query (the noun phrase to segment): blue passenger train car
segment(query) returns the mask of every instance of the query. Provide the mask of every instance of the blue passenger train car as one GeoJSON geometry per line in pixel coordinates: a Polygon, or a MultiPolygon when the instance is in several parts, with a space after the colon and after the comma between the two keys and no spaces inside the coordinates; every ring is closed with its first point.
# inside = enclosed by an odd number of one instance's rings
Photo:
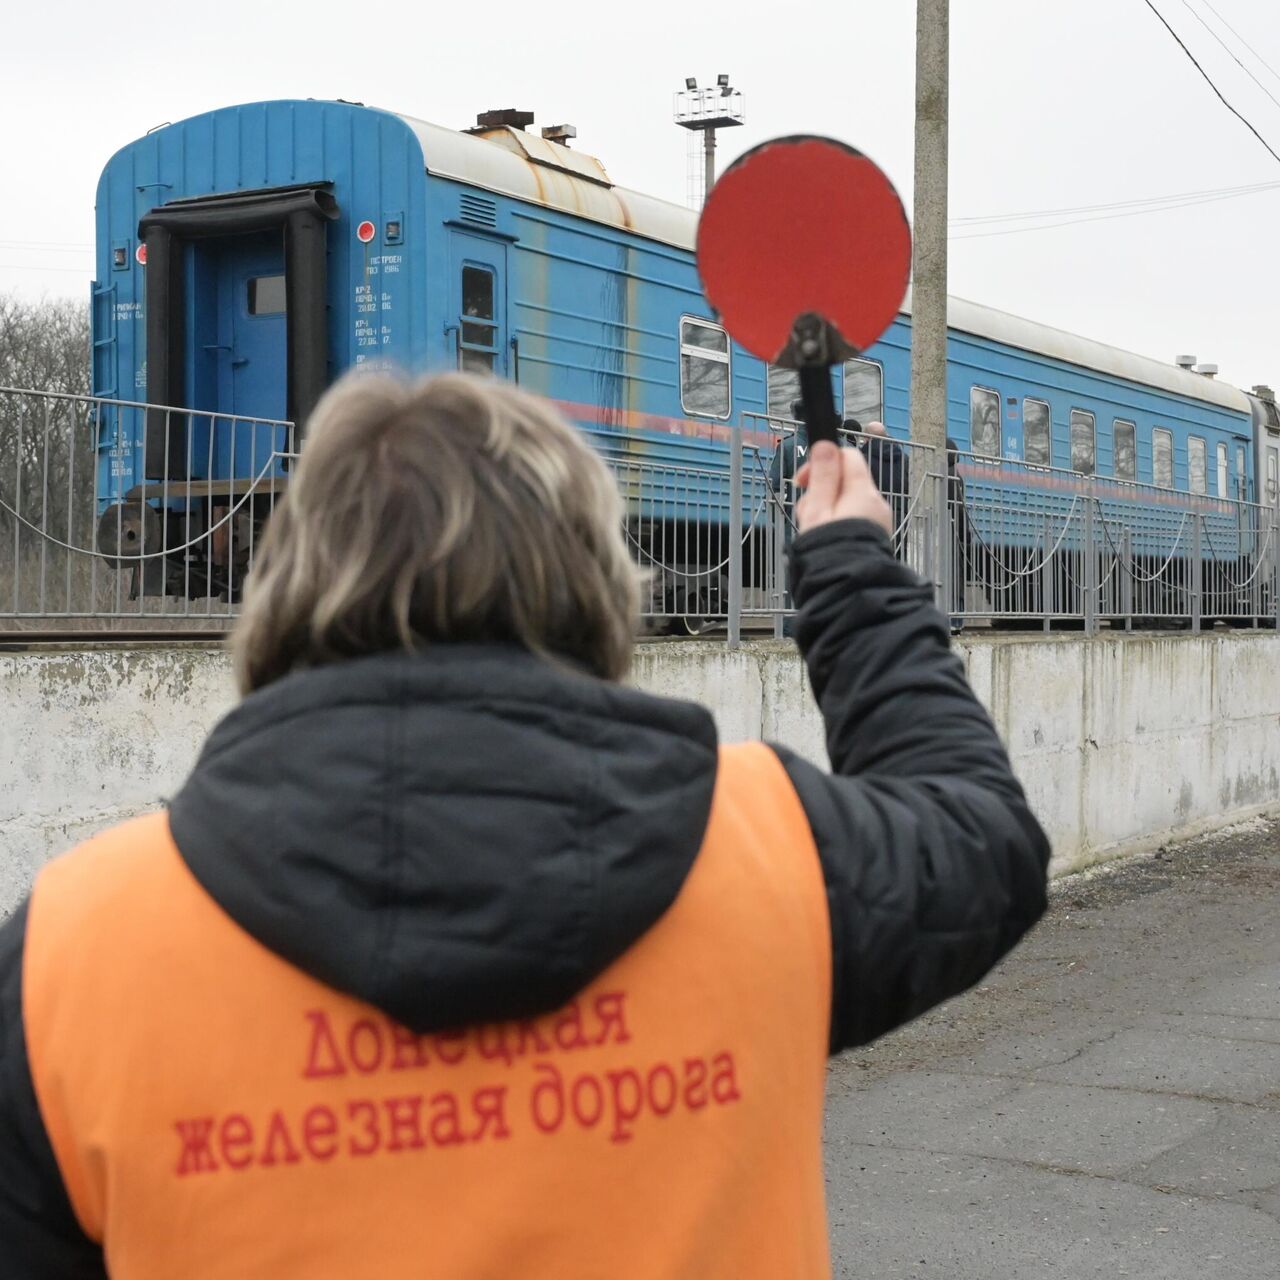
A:
{"type": "MultiPolygon", "coordinates": [[[[728,425],[752,413],[785,417],[795,392],[794,374],[766,367],[730,341],[701,294],[693,256],[696,213],[614,185],[597,159],[526,130],[520,113],[490,113],[463,133],[357,104],[306,100],[223,108],[149,133],[112,156],[100,180],[97,203],[97,277],[93,294],[93,386],[96,394],[155,407],[104,413],[99,434],[100,545],[119,549],[122,531],[164,528],[164,545],[187,547],[254,483],[253,520],[264,516],[298,439],[286,423],[302,423],[328,383],[355,366],[380,361],[411,371],[478,370],[509,378],[556,401],[607,457],[726,474],[728,425]]],[[[1160,492],[1277,502],[1280,426],[1273,399],[954,299],[949,312],[949,434],[968,457],[962,466],[972,493],[1010,482],[1047,512],[1071,486],[1056,467],[1110,486],[1103,497],[1153,512],[1153,547],[1162,536],[1160,492]],[[1016,480],[983,464],[984,458],[1016,460],[1016,480]]],[[[848,418],[884,421],[893,436],[908,436],[910,303],[882,341],[839,371],[837,392],[848,418]]],[[[671,496],[661,514],[679,520],[679,499],[671,496]]]]}

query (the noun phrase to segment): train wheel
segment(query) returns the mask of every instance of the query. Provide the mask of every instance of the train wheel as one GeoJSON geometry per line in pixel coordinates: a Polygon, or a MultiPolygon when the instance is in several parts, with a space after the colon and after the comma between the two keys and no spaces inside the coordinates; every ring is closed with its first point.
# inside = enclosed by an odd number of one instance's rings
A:
{"type": "Polygon", "coordinates": [[[682,582],[674,584],[670,601],[673,614],[667,630],[669,635],[701,636],[724,624],[717,615],[723,612],[727,598],[727,582],[722,576],[714,582],[703,581],[694,583],[682,582]]]}
{"type": "Polygon", "coordinates": [[[127,561],[140,555],[161,550],[161,527],[159,517],[154,509],[146,503],[132,501],[112,505],[105,510],[99,520],[96,539],[99,552],[108,559],[127,561]]]}
{"type": "Polygon", "coordinates": [[[684,633],[691,637],[697,637],[711,632],[723,625],[719,620],[711,618],[685,616],[681,621],[684,633]]]}

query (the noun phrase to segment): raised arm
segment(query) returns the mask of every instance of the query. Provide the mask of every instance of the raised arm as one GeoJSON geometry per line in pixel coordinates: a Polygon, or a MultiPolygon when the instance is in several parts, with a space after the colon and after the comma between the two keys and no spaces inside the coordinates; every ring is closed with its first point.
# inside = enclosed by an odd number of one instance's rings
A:
{"type": "Polygon", "coordinates": [[[796,634],[824,720],[831,774],[784,750],[779,752],[810,819],[826,880],[833,939],[832,1050],[869,1041],[973,984],[1018,941],[1045,909],[1049,848],[988,716],[971,691],[927,584],[892,556],[886,531],[890,514],[855,451],[815,450],[802,480],[810,482],[797,512],[801,533],[792,546],[792,587],[798,608],[796,634]]]}

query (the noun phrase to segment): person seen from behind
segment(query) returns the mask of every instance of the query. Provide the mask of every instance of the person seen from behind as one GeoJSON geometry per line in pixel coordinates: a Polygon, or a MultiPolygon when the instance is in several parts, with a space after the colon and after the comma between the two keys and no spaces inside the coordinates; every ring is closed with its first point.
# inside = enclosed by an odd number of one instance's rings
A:
{"type": "Polygon", "coordinates": [[[798,640],[826,726],[831,771],[763,742],[721,745],[708,710],[626,687],[638,607],[637,574],[625,550],[620,497],[602,460],[545,402],[494,380],[454,374],[414,384],[371,374],[344,379],[319,405],[287,493],[270,522],[231,647],[242,700],[211,733],[189,778],[165,809],[113,828],[43,868],[28,900],[0,932],[0,1249],[5,1275],[30,1280],[403,1276],[821,1277],[829,1274],[821,1141],[826,1056],[870,1041],[980,980],[1044,911],[1049,849],[989,719],[967,685],[927,586],[889,553],[889,511],[858,452],[818,443],[801,471],[793,568],[798,640]]]}
{"type": "Polygon", "coordinates": [[[864,437],[859,443],[864,453],[872,480],[889,503],[893,519],[891,534],[895,549],[899,549],[905,538],[905,525],[910,499],[910,474],[908,457],[902,446],[891,438],[883,422],[877,420],[868,422],[863,430],[864,437]]]}
{"type": "MultiPolygon", "coordinates": [[[[803,399],[797,398],[791,403],[791,418],[794,424],[794,430],[784,431],[776,446],[770,468],[768,484],[770,499],[769,518],[776,529],[780,523],[783,548],[789,548],[796,532],[795,509],[798,496],[796,483],[798,474],[808,451],[807,418],[803,399]],[[773,504],[781,504],[781,521],[776,521],[777,507],[773,504]]],[[[789,583],[784,583],[781,605],[786,614],[782,621],[782,633],[789,638],[794,632],[793,597],[789,583]]]]}
{"type": "Polygon", "coordinates": [[[955,441],[947,436],[946,441],[947,471],[947,504],[951,535],[951,559],[948,588],[950,611],[950,627],[953,635],[963,631],[966,605],[966,590],[973,558],[973,539],[967,512],[965,482],[959,471],[959,450],[955,441]]]}
{"type": "Polygon", "coordinates": [[[797,474],[808,452],[807,424],[803,399],[796,398],[791,404],[791,415],[795,430],[784,431],[776,446],[771,463],[769,477],[770,492],[784,503],[790,519],[795,500],[795,485],[797,474]]]}

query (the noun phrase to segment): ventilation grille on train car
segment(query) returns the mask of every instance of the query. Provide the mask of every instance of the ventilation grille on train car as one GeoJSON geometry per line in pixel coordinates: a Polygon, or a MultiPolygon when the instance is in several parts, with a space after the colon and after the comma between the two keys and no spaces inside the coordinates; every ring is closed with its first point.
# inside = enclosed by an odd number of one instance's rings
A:
{"type": "Polygon", "coordinates": [[[496,228],[496,202],[489,198],[463,192],[460,198],[460,219],[488,228],[496,228]]]}

